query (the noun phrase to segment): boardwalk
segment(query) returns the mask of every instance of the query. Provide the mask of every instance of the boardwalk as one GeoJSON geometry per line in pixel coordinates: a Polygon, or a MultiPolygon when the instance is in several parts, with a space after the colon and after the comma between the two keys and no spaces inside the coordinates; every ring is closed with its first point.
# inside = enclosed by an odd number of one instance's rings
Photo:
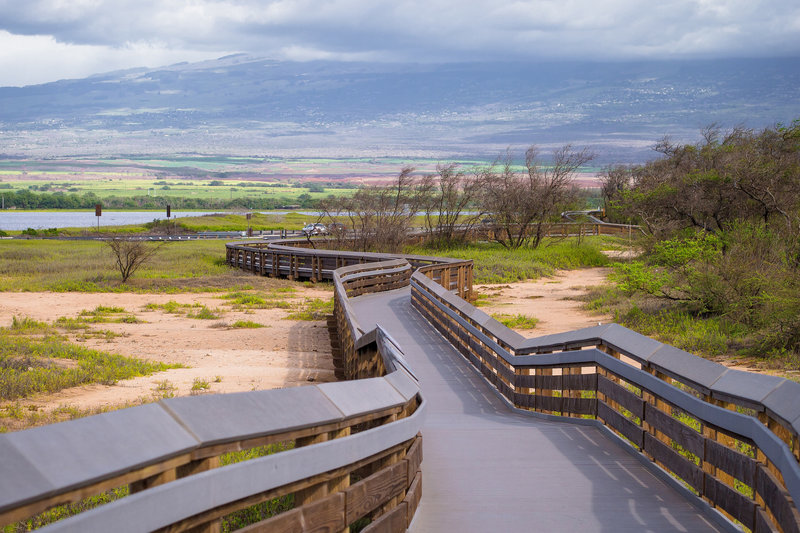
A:
{"type": "Polygon", "coordinates": [[[409,288],[362,296],[351,300],[362,326],[368,329],[380,323],[405,350],[429,405],[424,430],[423,500],[411,528],[412,532],[445,531],[579,531],[583,532],[722,531],[717,524],[597,428],[542,420],[512,412],[449,344],[410,306],[409,288]]]}

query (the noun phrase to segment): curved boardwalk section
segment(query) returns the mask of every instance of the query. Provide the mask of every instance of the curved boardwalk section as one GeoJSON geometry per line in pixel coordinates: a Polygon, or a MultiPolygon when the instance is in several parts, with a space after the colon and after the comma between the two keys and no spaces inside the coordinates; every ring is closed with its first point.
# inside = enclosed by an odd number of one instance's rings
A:
{"type": "Polygon", "coordinates": [[[424,494],[412,531],[620,531],[720,531],[719,525],[656,475],[599,428],[538,419],[511,411],[479,374],[472,370],[463,358],[411,305],[409,288],[362,296],[351,301],[360,322],[368,327],[380,323],[397,343],[403,347],[429,405],[423,430],[425,449],[423,476],[424,494]]]}
{"type": "Polygon", "coordinates": [[[531,339],[518,335],[472,306],[472,262],[436,257],[390,255],[324,250],[325,242],[228,243],[226,257],[229,265],[259,274],[334,281],[334,311],[329,327],[339,382],[290,389],[175,399],[0,436],[0,526],[30,517],[55,505],[80,501],[115,487],[128,487],[131,495],[48,526],[49,531],[218,531],[224,516],[281,497],[288,509],[249,527],[248,531],[342,531],[355,524],[366,533],[414,531],[719,531],[743,526],[753,532],[800,533],[800,515],[795,504],[800,494],[800,383],[732,370],[612,324],[531,339]],[[284,451],[222,467],[222,455],[281,442],[284,451]]]}

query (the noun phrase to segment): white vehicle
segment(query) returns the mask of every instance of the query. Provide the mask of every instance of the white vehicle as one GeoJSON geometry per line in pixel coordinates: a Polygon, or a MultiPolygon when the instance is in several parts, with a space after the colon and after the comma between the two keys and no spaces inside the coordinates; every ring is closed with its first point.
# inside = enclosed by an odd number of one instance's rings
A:
{"type": "Polygon", "coordinates": [[[302,231],[305,235],[309,236],[316,235],[327,235],[328,231],[325,225],[320,223],[312,223],[303,227],[302,231]]]}

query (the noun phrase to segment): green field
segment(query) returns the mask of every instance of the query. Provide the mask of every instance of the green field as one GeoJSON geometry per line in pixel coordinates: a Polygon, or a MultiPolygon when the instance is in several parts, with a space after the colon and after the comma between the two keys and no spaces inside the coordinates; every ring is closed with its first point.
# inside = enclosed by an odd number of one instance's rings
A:
{"type": "Polygon", "coordinates": [[[81,195],[90,191],[101,199],[112,197],[126,198],[140,196],[162,198],[223,199],[281,198],[287,204],[299,203],[301,195],[309,195],[314,201],[331,195],[351,195],[356,190],[354,186],[350,188],[325,188],[324,184],[315,185],[312,190],[307,186],[291,186],[287,183],[244,181],[240,179],[217,179],[209,181],[166,179],[148,179],[128,177],[105,177],[101,179],[55,179],[55,177],[64,175],[55,173],[53,179],[33,181],[18,179],[22,177],[18,172],[5,171],[1,173],[0,194],[5,191],[14,192],[26,190],[34,192],[76,194],[81,195]]]}

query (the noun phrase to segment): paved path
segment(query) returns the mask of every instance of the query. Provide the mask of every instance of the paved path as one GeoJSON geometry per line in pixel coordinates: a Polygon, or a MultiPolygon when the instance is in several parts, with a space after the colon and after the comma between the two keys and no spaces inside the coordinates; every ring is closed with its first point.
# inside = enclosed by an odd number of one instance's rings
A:
{"type": "Polygon", "coordinates": [[[411,529],[415,532],[495,532],[518,531],[571,532],[722,531],[708,517],[597,428],[542,420],[512,412],[446,340],[411,307],[409,288],[362,296],[351,300],[362,328],[367,331],[379,322],[403,349],[420,382],[429,409],[423,431],[423,497],[411,529]]]}

